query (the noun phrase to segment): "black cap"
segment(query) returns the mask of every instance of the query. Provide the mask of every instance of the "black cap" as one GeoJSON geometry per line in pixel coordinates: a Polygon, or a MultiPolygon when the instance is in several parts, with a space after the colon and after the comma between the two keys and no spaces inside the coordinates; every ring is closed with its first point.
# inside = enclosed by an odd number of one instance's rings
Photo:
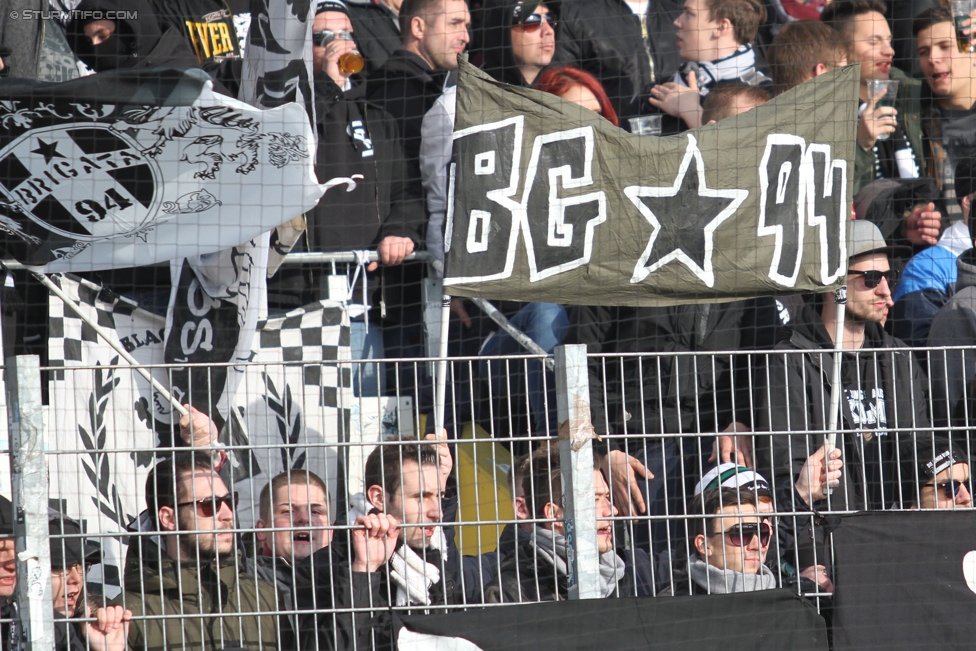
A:
{"type": "Polygon", "coordinates": [[[52,568],[62,569],[76,565],[99,562],[101,554],[100,545],[79,536],[84,533],[79,523],[56,512],[52,511],[49,517],[50,552],[52,568]]]}
{"type": "Polygon", "coordinates": [[[969,458],[961,447],[943,436],[932,437],[931,432],[916,434],[916,442],[904,444],[901,450],[902,470],[902,506],[908,508],[918,504],[918,498],[922,487],[935,479],[939,473],[959,463],[969,463],[969,458]]]}
{"type": "Polygon", "coordinates": [[[348,7],[343,0],[318,0],[316,8],[316,15],[325,12],[339,12],[349,16],[348,7]]]}
{"type": "Polygon", "coordinates": [[[0,494],[0,538],[14,537],[14,525],[15,521],[13,505],[9,499],[0,494]]]}

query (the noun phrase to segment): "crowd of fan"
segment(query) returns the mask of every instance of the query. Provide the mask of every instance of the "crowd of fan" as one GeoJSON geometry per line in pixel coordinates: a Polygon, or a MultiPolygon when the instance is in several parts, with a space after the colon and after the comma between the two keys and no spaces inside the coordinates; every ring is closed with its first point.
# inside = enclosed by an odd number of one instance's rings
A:
{"type": "MultiPolygon", "coordinates": [[[[854,167],[855,213],[848,239],[849,273],[843,329],[834,294],[667,308],[530,305],[503,306],[514,324],[548,352],[562,342],[588,345],[589,369],[593,426],[601,436],[594,479],[602,597],[740,592],[788,585],[821,596],[834,590],[823,544],[829,524],[814,511],[971,507],[968,437],[976,359],[963,348],[976,342],[976,254],[969,226],[976,145],[976,50],[969,45],[970,19],[957,23],[947,5],[919,0],[895,2],[893,25],[881,0],[650,0],[489,0],[471,7],[461,0],[320,0],[312,27],[319,180],[363,174],[355,191],[328,194],[311,214],[297,250],[342,251],[376,248],[381,265],[347,269],[340,265],[284,269],[269,281],[269,310],[287,311],[330,296],[348,301],[354,359],[415,356],[422,339],[419,290],[424,268],[403,259],[423,247],[442,260],[458,54],[470,50],[470,60],[500,82],[551,92],[632,131],[659,114],[662,136],[732,118],[824,72],[859,62],[861,78],[854,167]],[[840,444],[823,444],[828,421],[834,341],[842,335],[840,444]],[[872,80],[899,80],[892,103],[872,93],[872,80]],[[777,351],[745,359],[716,351],[777,351]],[[933,355],[909,347],[943,346],[933,355]]],[[[544,441],[556,432],[554,384],[541,363],[527,361],[524,423],[506,425],[505,436],[529,431],[510,476],[516,522],[506,526],[494,553],[462,557],[454,541],[457,489],[450,446],[438,435],[430,443],[382,445],[366,460],[364,492],[349,499],[350,513],[330,514],[327,485],[311,471],[291,471],[273,479],[261,495],[254,551],[244,555],[234,524],[235,497],[210,452],[179,452],[155,465],[146,484],[146,509],[130,539],[122,595],[111,606],[84,587],[86,566],[98,557],[77,524],[56,513],[51,520],[55,608],[60,617],[91,617],[88,622],[57,620],[59,648],[388,648],[395,643],[391,605],[418,613],[469,604],[558,600],[568,598],[560,455],[544,441]]],[[[96,20],[91,13],[62,25],[67,44],[90,71],[156,66],[203,67],[229,95],[239,89],[241,48],[231,8],[222,2],[81,0],[78,10],[138,9],[123,20],[96,20]]],[[[151,267],[102,273],[97,279],[151,309],[166,305],[168,274],[151,267]]],[[[490,355],[518,352],[518,344],[502,332],[474,336],[470,303],[455,301],[459,339],[490,355]]],[[[420,391],[411,370],[400,377],[378,365],[362,365],[353,382],[359,396],[380,395],[394,382],[402,391],[420,391]]],[[[5,599],[4,617],[15,621],[16,562],[11,539],[0,539],[0,593],[5,599]]],[[[196,411],[182,423],[185,440],[210,436],[209,418],[196,411]]],[[[511,370],[491,363],[481,368],[485,384],[511,370]]],[[[0,536],[13,534],[9,503],[0,512],[0,536]]],[[[5,646],[21,634],[14,623],[2,635],[5,646]]],[[[472,415],[508,412],[475,404],[472,415]]]]}

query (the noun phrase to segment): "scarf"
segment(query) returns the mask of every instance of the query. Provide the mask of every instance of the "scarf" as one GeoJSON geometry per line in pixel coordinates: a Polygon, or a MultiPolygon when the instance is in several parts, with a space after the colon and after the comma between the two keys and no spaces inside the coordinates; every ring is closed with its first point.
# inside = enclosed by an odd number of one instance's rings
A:
{"type": "MultiPolygon", "coordinates": [[[[395,606],[428,605],[432,603],[430,591],[441,579],[441,572],[437,564],[429,563],[406,544],[401,544],[391,557],[388,565],[390,578],[397,587],[395,606]]],[[[357,493],[350,498],[350,510],[348,514],[348,522],[353,523],[360,516],[375,510],[367,501],[364,493],[357,493]]],[[[447,541],[441,527],[436,527],[429,549],[437,559],[446,559],[447,541]]]]}
{"type": "MultiPolygon", "coordinates": [[[[701,97],[706,97],[715,83],[726,81],[740,81],[752,86],[760,85],[768,81],[768,77],[756,69],[756,56],[752,45],[743,44],[732,54],[719,60],[708,62],[698,62],[697,79],[701,97]]],[[[688,86],[686,79],[687,72],[683,73],[679,70],[674,76],[672,81],[684,86],[688,86]]]]}
{"type": "Polygon", "coordinates": [[[694,582],[710,594],[726,594],[748,592],[777,588],[777,583],[775,573],[764,565],[760,565],[760,574],[746,574],[730,570],[723,570],[706,563],[696,556],[689,561],[689,575],[694,582]]]}
{"type": "MultiPolygon", "coordinates": [[[[566,577],[568,572],[565,536],[551,530],[536,526],[530,542],[535,551],[536,556],[544,560],[555,568],[557,576],[566,577]]],[[[607,598],[613,596],[618,587],[618,583],[625,575],[625,562],[612,550],[600,556],[599,565],[601,598],[607,598]]]]}
{"type": "Polygon", "coordinates": [[[395,606],[424,605],[431,605],[430,589],[440,581],[440,569],[435,565],[427,562],[406,544],[402,544],[392,556],[389,562],[389,574],[392,581],[397,587],[395,606]]]}

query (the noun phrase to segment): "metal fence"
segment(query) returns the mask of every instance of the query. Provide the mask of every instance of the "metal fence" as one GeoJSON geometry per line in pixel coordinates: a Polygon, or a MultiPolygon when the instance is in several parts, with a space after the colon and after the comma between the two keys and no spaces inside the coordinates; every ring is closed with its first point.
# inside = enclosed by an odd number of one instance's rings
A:
{"type": "Polygon", "coordinates": [[[418,377],[411,394],[397,383],[388,396],[358,397],[341,381],[330,405],[318,385],[315,396],[245,379],[239,390],[279,415],[242,434],[228,424],[215,444],[196,449],[197,456],[220,467],[156,481],[155,490],[173,489],[147,509],[149,471],[186,453],[178,430],[110,393],[135,380],[129,366],[39,368],[36,358],[10,358],[6,367],[11,492],[15,511],[17,609],[4,611],[12,636],[29,648],[51,648],[55,634],[98,649],[96,610],[115,603],[134,610],[128,639],[134,648],[360,648],[382,645],[391,632],[391,611],[443,612],[466,606],[557,598],[600,598],[609,593],[600,565],[609,563],[607,536],[627,573],[613,592],[649,597],[696,591],[683,567],[698,553],[696,535],[732,518],[744,538],[722,537],[706,552],[745,562],[752,535],[770,524],[770,543],[758,535],[770,575],[822,606],[831,600],[833,563],[826,519],[866,508],[969,507],[968,469],[957,483],[916,470],[941,452],[940,439],[950,436],[967,463],[972,451],[965,423],[971,409],[965,389],[953,419],[933,425],[933,396],[946,395],[947,376],[930,382],[914,370],[973,353],[965,349],[883,349],[849,354],[856,369],[889,369],[846,384],[841,420],[863,424],[840,434],[844,477],[832,491],[821,485],[816,456],[824,441],[830,385],[814,362],[830,351],[782,351],[588,357],[582,346],[560,346],[554,356],[555,372],[542,374],[543,405],[555,401],[554,413],[533,414],[528,376],[543,364],[541,355],[491,358],[501,372],[489,372],[486,358],[450,358],[447,399],[450,459],[438,455],[438,441],[424,443],[431,407],[424,380],[429,359],[291,364],[302,377],[312,366],[340,371],[361,363],[396,367],[392,377],[418,377]],[[718,511],[695,511],[695,486],[711,468],[715,439],[729,422],[737,422],[751,466],[763,474],[775,503],[760,489],[718,511]],[[388,563],[382,537],[371,539],[358,516],[374,517],[377,505],[399,518],[402,544],[388,563]],[[299,474],[261,510],[260,491],[274,475],[295,469],[311,471],[325,480],[327,498],[313,476],[299,474]],[[653,471],[654,480],[640,481],[644,511],[627,500],[627,467],[653,471]],[[384,452],[400,471],[369,475],[367,459],[384,452]],[[73,377],[66,390],[51,389],[45,406],[40,382],[73,377]],[[517,481],[518,456],[549,448],[523,464],[517,481]],[[235,508],[213,496],[237,493],[235,508]],[[55,609],[73,619],[50,618],[55,609]],[[448,464],[451,478],[439,484],[448,464]]]}

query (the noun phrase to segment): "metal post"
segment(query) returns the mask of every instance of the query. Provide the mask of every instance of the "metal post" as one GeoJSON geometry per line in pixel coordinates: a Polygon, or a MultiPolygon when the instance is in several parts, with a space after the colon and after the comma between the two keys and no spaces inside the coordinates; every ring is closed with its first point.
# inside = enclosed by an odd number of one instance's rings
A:
{"type": "Polygon", "coordinates": [[[570,599],[599,598],[599,556],[597,543],[593,453],[592,442],[594,431],[591,423],[586,351],[586,345],[564,345],[555,348],[555,369],[559,434],[560,463],[563,481],[563,495],[568,573],[568,590],[570,599]]]}
{"type": "MultiPolygon", "coordinates": [[[[846,285],[835,291],[834,298],[836,305],[836,318],[834,338],[834,350],[831,380],[830,408],[828,415],[828,426],[825,435],[825,464],[829,459],[829,455],[832,450],[837,447],[838,429],[841,409],[841,392],[843,361],[847,289],[846,285]]],[[[832,494],[832,490],[828,485],[824,490],[828,498],[832,494]]]]}
{"type": "Polygon", "coordinates": [[[48,483],[44,452],[44,441],[39,361],[38,356],[19,356],[6,359],[6,380],[9,421],[9,437],[17,559],[17,588],[16,599],[21,620],[21,647],[47,651],[54,647],[53,611],[48,516],[48,483]]]}

